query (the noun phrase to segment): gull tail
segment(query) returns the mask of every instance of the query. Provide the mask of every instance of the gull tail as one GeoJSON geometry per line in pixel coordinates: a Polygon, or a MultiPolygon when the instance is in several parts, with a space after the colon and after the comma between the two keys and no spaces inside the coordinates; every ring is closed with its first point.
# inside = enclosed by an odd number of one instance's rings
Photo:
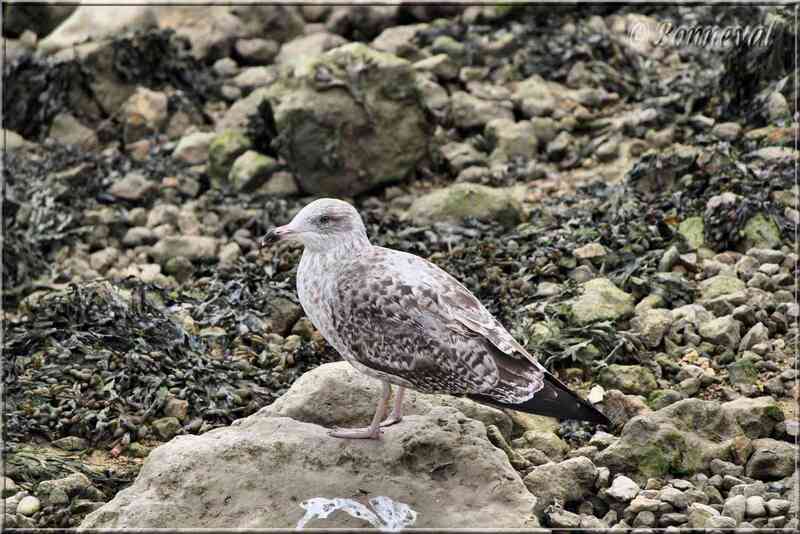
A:
{"type": "Polygon", "coordinates": [[[589,403],[571,391],[550,373],[545,373],[543,387],[529,400],[516,404],[511,404],[496,400],[489,395],[479,394],[471,394],[467,396],[471,399],[481,403],[538,415],[554,417],[560,420],[567,419],[583,420],[602,425],[611,426],[608,418],[589,403]]]}

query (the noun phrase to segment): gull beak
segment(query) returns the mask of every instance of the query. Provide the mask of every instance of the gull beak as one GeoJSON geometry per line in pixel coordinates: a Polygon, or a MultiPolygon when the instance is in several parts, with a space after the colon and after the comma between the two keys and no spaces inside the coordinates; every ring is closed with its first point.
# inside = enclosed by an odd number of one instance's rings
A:
{"type": "Polygon", "coordinates": [[[280,241],[296,233],[288,224],[284,226],[276,227],[267,232],[260,240],[259,245],[261,249],[268,247],[279,241],[280,241]]]}

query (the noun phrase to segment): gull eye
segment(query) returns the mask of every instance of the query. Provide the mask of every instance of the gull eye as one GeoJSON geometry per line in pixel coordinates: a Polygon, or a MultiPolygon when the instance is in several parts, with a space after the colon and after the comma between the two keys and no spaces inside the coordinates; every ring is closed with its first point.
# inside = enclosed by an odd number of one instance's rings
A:
{"type": "Polygon", "coordinates": [[[324,225],[329,223],[331,221],[331,217],[327,215],[321,215],[318,220],[319,223],[324,225]]]}

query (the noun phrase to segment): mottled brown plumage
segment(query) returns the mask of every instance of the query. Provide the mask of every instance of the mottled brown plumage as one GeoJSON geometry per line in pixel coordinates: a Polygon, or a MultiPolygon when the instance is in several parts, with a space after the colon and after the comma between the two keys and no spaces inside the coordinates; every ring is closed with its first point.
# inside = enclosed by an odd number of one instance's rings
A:
{"type": "MultiPolygon", "coordinates": [[[[433,263],[411,254],[370,245],[361,217],[349,204],[333,199],[320,199],[303,208],[289,224],[273,231],[269,237],[276,239],[291,237],[306,245],[297,274],[297,289],[301,304],[308,317],[330,344],[353,366],[385,383],[382,404],[389,395],[391,383],[403,388],[409,387],[422,392],[466,395],[483,402],[556,416],[573,417],[605,422],[605,418],[587,403],[574,395],[543,368],[463,285],[433,263]]],[[[383,413],[380,403],[372,424],[368,429],[334,432],[341,437],[377,437],[383,413]]],[[[396,422],[402,417],[398,400],[388,424],[396,422]]]]}

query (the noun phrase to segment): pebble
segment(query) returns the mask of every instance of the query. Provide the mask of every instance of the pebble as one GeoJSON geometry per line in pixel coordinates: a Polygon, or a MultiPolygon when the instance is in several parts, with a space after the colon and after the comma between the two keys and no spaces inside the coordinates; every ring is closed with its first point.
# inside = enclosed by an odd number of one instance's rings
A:
{"type": "Polygon", "coordinates": [[[634,499],[639,494],[640,488],[633,480],[623,475],[615,477],[610,487],[607,491],[607,494],[617,500],[624,502],[628,502],[634,499]]]}
{"type": "Polygon", "coordinates": [[[41,506],[40,500],[34,496],[26,496],[20,500],[16,508],[16,512],[25,516],[32,516],[40,510],[41,506]]]}
{"type": "Polygon", "coordinates": [[[757,496],[746,497],[746,515],[749,517],[761,517],[766,515],[766,511],[765,504],[763,497],[755,495],[757,496]]]}

